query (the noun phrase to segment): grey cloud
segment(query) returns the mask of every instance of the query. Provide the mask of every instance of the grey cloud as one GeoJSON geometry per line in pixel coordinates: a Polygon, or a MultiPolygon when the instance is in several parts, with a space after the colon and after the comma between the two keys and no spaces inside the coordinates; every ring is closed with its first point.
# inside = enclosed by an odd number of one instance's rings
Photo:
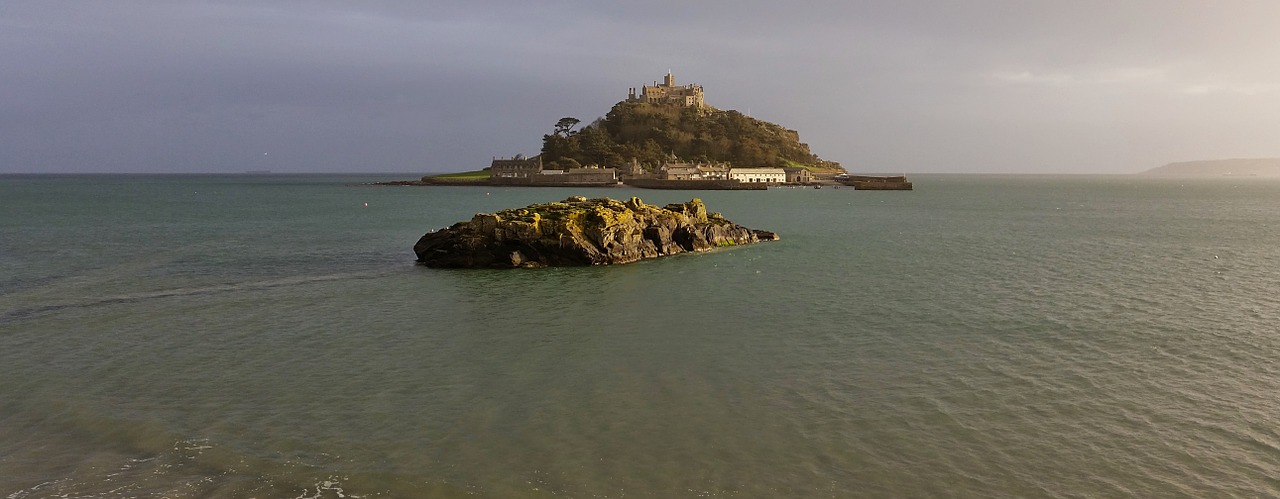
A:
{"type": "Polygon", "coordinates": [[[779,2],[658,2],[645,5],[560,2],[9,2],[0,24],[0,66],[13,69],[0,78],[0,172],[125,171],[444,171],[482,167],[491,156],[536,153],[542,136],[560,116],[599,117],[631,87],[655,80],[671,68],[680,81],[704,84],[711,105],[741,110],[798,130],[816,153],[859,171],[1129,172],[1176,160],[1234,156],[1276,156],[1280,146],[1261,130],[1280,127],[1280,47],[1268,22],[1280,17],[1280,4],[1253,2],[1134,1],[1034,2],[989,0],[973,2],[808,2],[799,7],[779,2]]]}

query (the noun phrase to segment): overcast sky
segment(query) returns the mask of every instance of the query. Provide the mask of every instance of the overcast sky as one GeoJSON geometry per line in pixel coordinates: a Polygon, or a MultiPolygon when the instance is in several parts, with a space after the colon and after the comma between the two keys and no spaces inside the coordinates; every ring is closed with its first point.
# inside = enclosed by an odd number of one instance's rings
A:
{"type": "Polygon", "coordinates": [[[674,73],[678,84],[702,83],[710,106],[742,111],[796,130],[815,153],[855,172],[1131,173],[1182,160],[1280,156],[1280,2],[1273,0],[1009,0],[780,2],[739,0],[670,2],[530,1],[101,1],[5,0],[0,6],[0,172],[437,172],[479,169],[494,157],[536,153],[559,117],[572,116],[588,122],[606,113],[627,91],[674,73]]]}

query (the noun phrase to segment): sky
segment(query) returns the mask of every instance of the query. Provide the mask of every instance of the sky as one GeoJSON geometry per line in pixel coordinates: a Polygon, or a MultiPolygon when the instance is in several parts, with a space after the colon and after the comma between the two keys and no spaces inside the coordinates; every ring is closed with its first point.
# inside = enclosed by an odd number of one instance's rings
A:
{"type": "Polygon", "coordinates": [[[570,116],[589,124],[636,88],[673,73],[678,84],[701,83],[711,106],[738,110],[798,131],[813,152],[856,173],[1133,173],[1176,161],[1280,156],[1280,2],[1272,0],[969,0],[801,1],[709,0],[629,2],[571,1],[432,1],[6,0],[0,7],[0,173],[236,173],[254,169],[281,172],[448,172],[480,169],[495,156],[534,155],[560,118],[570,116]]]}

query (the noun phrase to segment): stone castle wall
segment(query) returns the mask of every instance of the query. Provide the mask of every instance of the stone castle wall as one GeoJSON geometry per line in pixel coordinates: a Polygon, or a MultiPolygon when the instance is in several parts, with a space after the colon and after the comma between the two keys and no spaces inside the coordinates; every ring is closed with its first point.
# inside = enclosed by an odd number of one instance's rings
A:
{"type": "Polygon", "coordinates": [[[653,85],[642,87],[640,95],[636,95],[636,88],[629,89],[628,102],[659,103],[672,104],[687,107],[700,107],[705,106],[705,94],[701,85],[693,84],[680,86],[676,86],[674,76],[669,72],[660,86],[656,81],[653,85]]]}

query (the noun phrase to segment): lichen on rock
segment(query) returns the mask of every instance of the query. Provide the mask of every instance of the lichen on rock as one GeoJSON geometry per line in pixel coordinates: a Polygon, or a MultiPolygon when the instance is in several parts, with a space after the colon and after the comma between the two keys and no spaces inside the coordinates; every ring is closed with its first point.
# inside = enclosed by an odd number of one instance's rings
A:
{"type": "Polygon", "coordinates": [[[622,264],[650,258],[779,239],[775,233],[745,228],[729,221],[718,213],[709,213],[700,199],[660,207],[646,204],[636,197],[624,202],[611,199],[574,196],[562,201],[504,210],[491,214],[477,214],[470,220],[422,236],[413,248],[420,264],[432,267],[501,268],[622,264]]]}

